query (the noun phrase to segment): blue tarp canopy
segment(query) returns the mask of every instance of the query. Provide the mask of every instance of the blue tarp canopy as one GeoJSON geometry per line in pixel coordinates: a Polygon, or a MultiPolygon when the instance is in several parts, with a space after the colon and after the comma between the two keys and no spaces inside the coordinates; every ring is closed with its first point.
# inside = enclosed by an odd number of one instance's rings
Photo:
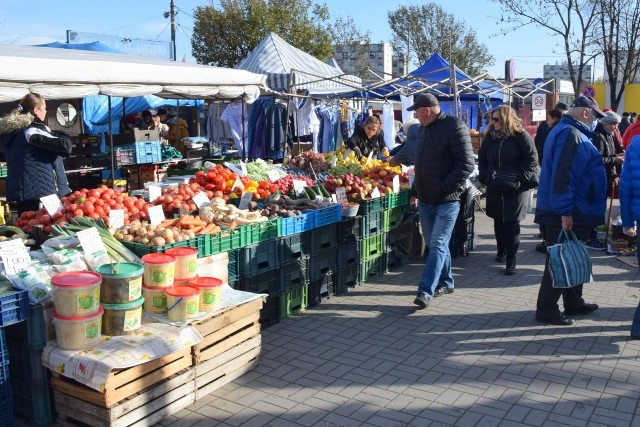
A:
{"type": "Polygon", "coordinates": [[[69,49],[90,51],[110,53],[123,54],[123,52],[119,51],[108,46],[98,41],[97,42],[72,44],[59,42],[54,42],[45,44],[35,45],[37,47],[45,47],[52,48],[69,49]]]}

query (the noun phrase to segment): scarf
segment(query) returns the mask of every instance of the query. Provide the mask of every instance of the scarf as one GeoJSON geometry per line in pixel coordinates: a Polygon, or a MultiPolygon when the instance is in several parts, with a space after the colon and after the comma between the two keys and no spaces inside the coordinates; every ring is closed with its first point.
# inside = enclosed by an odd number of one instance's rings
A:
{"type": "Polygon", "coordinates": [[[489,135],[491,139],[496,141],[499,142],[503,142],[507,140],[510,136],[511,135],[507,132],[503,130],[494,130],[496,129],[489,131],[489,135]]]}

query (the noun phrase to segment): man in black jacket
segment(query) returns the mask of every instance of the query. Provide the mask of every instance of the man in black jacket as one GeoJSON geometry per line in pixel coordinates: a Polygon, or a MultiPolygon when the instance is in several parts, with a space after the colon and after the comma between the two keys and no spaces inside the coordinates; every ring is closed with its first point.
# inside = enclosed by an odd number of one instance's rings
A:
{"type": "Polygon", "coordinates": [[[463,122],[442,112],[437,99],[432,94],[422,94],[415,97],[414,104],[406,110],[414,111],[422,127],[415,154],[415,178],[413,183],[411,204],[418,207],[420,220],[424,239],[429,248],[429,251],[414,303],[424,309],[433,297],[455,291],[451,267],[451,256],[449,250],[449,241],[460,209],[460,197],[465,188],[466,180],[474,168],[474,161],[469,130],[463,122]]]}

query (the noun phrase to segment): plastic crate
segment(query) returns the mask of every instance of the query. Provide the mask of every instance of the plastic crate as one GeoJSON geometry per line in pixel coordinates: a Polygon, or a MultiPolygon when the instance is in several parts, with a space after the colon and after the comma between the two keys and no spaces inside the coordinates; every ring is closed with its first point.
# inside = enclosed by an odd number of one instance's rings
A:
{"type": "Polygon", "coordinates": [[[252,224],[249,224],[239,227],[243,235],[245,243],[242,245],[249,245],[259,243],[270,240],[276,239],[278,235],[281,218],[275,218],[273,219],[252,224]]]}
{"type": "MultiPolygon", "coordinates": [[[[4,380],[0,379],[0,426],[7,427],[14,427],[13,405],[11,384],[9,379],[4,380]]],[[[2,369],[0,366],[0,370],[2,369]]]]}
{"type": "Polygon", "coordinates": [[[238,249],[236,250],[232,250],[227,252],[228,256],[228,281],[231,286],[231,282],[236,282],[240,278],[240,274],[239,267],[240,269],[239,260],[239,254],[240,250],[238,249]]]}
{"type": "Polygon", "coordinates": [[[359,232],[360,238],[364,238],[374,234],[379,233],[383,231],[383,219],[384,213],[381,211],[358,217],[359,219],[359,232]]]}
{"type": "Polygon", "coordinates": [[[384,233],[379,233],[372,236],[360,240],[360,259],[364,261],[379,257],[383,254],[383,247],[384,233]]]}
{"type": "Polygon", "coordinates": [[[360,265],[359,277],[360,283],[366,282],[370,278],[374,276],[383,274],[382,260],[383,262],[382,256],[367,260],[363,260],[360,265]]]}
{"type": "MultiPolygon", "coordinates": [[[[7,337],[13,337],[25,342],[29,348],[36,349],[40,349],[44,348],[47,342],[47,334],[45,320],[45,305],[41,304],[33,304],[29,303],[29,318],[23,322],[17,323],[6,328],[7,337]]],[[[52,302],[46,303],[48,311],[52,309],[52,302]]]]}
{"type": "Polygon", "coordinates": [[[382,227],[384,231],[389,231],[395,228],[399,225],[402,220],[405,210],[404,206],[400,207],[396,207],[388,209],[383,212],[383,225],[382,227]]]}
{"type": "Polygon", "coordinates": [[[402,206],[409,204],[410,196],[410,190],[403,190],[398,193],[394,193],[390,194],[385,197],[386,204],[385,209],[389,209],[402,206]]]}
{"type": "Polygon", "coordinates": [[[309,241],[310,237],[310,232],[303,233],[298,233],[278,239],[279,251],[279,259],[281,264],[283,264],[301,259],[301,258],[308,257],[310,253],[309,241]]]}
{"type": "Polygon", "coordinates": [[[351,265],[356,265],[360,263],[360,245],[358,241],[353,240],[338,246],[337,253],[337,269],[342,269],[347,267],[351,265]]]}
{"type": "Polygon", "coordinates": [[[42,349],[33,349],[28,347],[25,342],[12,337],[7,337],[7,345],[9,352],[9,358],[16,362],[9,365],[9,372],[13,380],[16,378],[26,381],[35,386],[48,386],[49,380],[49,370],[43,366],[41,359],[42,349]]]}
{"type": "Polygon", "coordinates": [[[392,251],[383,253],[382,258],[382,273],[386,274],[402,266],[407,264],[408,262],[405,258],[397,256],[396,251],[392,251]]]}
{"type": "Polygon", "coordinates": [[[308,284],[303,285],[303,286],[281,294],[279,298],[279,316],[281,319],[286,318],[298,313],[306,310],[308,298],[308,284]]]}
{"type": "Polygon", "coordinates": [[[342,217],[342,205],[338,204],[332,204],[325,208],[319,209],[314,211],[314,228],[322,227],[326,225],[335,223],[340,221],[342,217]]]}
{"type": "Polygon", "coordinates": [[[278,248],[278,240],[273,240],[253,245],[246,246],[240,249],[239,263],[240,265],[239,269],[241,277],[249,277],[257,275],[277,269],[279,265],[278,248]]]}
{"type": "Polygon", "coordinates": [[[343,219],[337,223],[337,229],[336,236],[337,244],[341,245],[348,241],[355,240],[360,238],[360,217],[348,217],[343,219]]]}
{"type": "Polygon", "coordinates": [[[386,201],[386,197],[383,196],[375,198],[362,200],[349,200],[359,203],[360,206],[358,211],[358,215],[367,215],[372,213],[381,211],[385,209],[387,203],[386,201]]]}
{"type": "Polygon", "coordinates": [[[28,319],[30,314],[29,309],[28,291],[24,290],[20,290],[0,296],[0,327],[3,327],[17,323],[28,319]]]}
{"type": "Polygon", "coordinates": [[[304,232],[310,230],[314,228],[314,223],[315,219],[313,211],[310,211],[297,216],[286,218],[281,218],[278,227],[278,237],[282,237],[304,232]]]}
{"type": "Polygon", "coordinates": [[[327,273],[321,277],[316,279],[309,282],[308,289],[308,307],[314,306],[333,297],[334,292],[333,289],[333,274],[327,273]]]}
{"type": "Polygon", "coordinates": [[[384,235],[383,247],[383,251],[386,252],[395,251],[395,242],[396,234],[397,234],[395,229],[392,229],[387,232],[384,235]]]}
{"type": "Polygon", "coordinates": [[[206,237],[205,242],[207,256],[238,249],[247,245],[246,236],[242,231],[240,226],[226,230],[222,230],[215,234],[209,234],[203,235],[206,237]]]}
{"type": "Polygon", "coordinates": [[[324,250],[333,248],[337,245],[336,238],[337,223],[333,223],[319,228],[314,229],[309,232],[310,253],[313,254],[324,250]]]}
{"type": "Polygon", "coordinates": [[[347,293],[349,288],[354,288],[358,287],[360,283],[359,278],[360,264],[355,264],[348,267],[338,270],[334,275],[334,291],[336,295],[343,295],[347,293]]]}
{"type": "Polygon", "coordinates": [[[9,363],[10,359],[9,352],[4,329],[0,329],[0,383],[5,382],[9,380],[9,363]]]}
{"type": "Polygon", "coordinates": [[[261,310],[260,315],[260,322],[263,329],[269,326],[279,323],[280,317],[280,294],[274,294],[267,297],[266,301],[261,310]]]}
{"type": "Polygon", "coordinates": [[[279,274],[280,292],[286,292],[292,289],[300,287],[309,281],[309,258],[300,258],[299,260],[280,265],[279,274]]]}
{"type": "Polygon", "coordinates": [[[207,245],[211,245],[208,240],[211,237],[208,235],[200,235],[195,238],[161,246],[154,246],[131,242],[122,242],[122,244],[141,258],[144,254],[165,252],[169,249],[177,247],[190,247],[198,249],[198,257],[208,256],[207,253],[208,252],[207,245]]]}
{"type": "Polygon", "coordinates": [[[6,166],[2,166],[1,168],[0,166],[0,177],[6,177],[7,175],[7,168],[6,166]]]}
{"type": "Polygon", "coordinates": [[[247,292],[262,294],[267,294],[271,296],[280,294],[279,275],[277,271],[272,271],[250,277],[244,277],[239,280],[238,289],[247,292]]]}
{"type": "Polygon", "coordinates": [[[15,413],[22,417],[29,419],[31,425],[38,426],[49,426],[54,425],[55,415],[53,392],[48,383],[44,386],[34,385],[20,379],[12,378],[13,408],[15,413]]]}
{"type": "Polygon", "coordinates": [[[311,256],[309,261],[310,265],[309,279],[314,280],[331,271],[336,271],[336,251],[333,249],[329,249],[317,253],[311,256]]]}
{"type": "Polygon", "coordinates": [[[162,160],[161,153],[161,141],[139,141],[133,143],[120,145],[114,148],[114,153],[117,165],[134,165],[160,162],[162,160]]]}

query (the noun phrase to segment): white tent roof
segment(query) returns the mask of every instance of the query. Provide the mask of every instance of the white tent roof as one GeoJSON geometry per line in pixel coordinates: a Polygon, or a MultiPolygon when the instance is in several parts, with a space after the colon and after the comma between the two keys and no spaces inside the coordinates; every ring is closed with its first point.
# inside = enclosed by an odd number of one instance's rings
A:
{"type": "Polygon", "coordinates": [[[260,94],[261,89],[266,91],[266,76],[240,70],[150,59],[140,57],[75,50],[22,46],[0,46],[0,102],[17,101],[30,92],[37,92],[49,99],[61,99],[78,98],[100,93],[106,95],[131,97],[151,94],[166,98],[210,99],[236,99],[244,96],[247,103],[252,103],[260,94]]]}
{"type": "Polygon", "coordinates": [[[362,87],[362,80],[355,76],[347,75],[341,70],[323,62],[303,51],[292,46],[272,31],[243,59],[234,68],[267,75],[267,83],[272,90],[287,93],[292,89],[294,93],[298,89],[305,89],[314,94],[328,95],[349,92],[362,87]],[[290,80],[293,73],[293,81],[290,80]]]}

